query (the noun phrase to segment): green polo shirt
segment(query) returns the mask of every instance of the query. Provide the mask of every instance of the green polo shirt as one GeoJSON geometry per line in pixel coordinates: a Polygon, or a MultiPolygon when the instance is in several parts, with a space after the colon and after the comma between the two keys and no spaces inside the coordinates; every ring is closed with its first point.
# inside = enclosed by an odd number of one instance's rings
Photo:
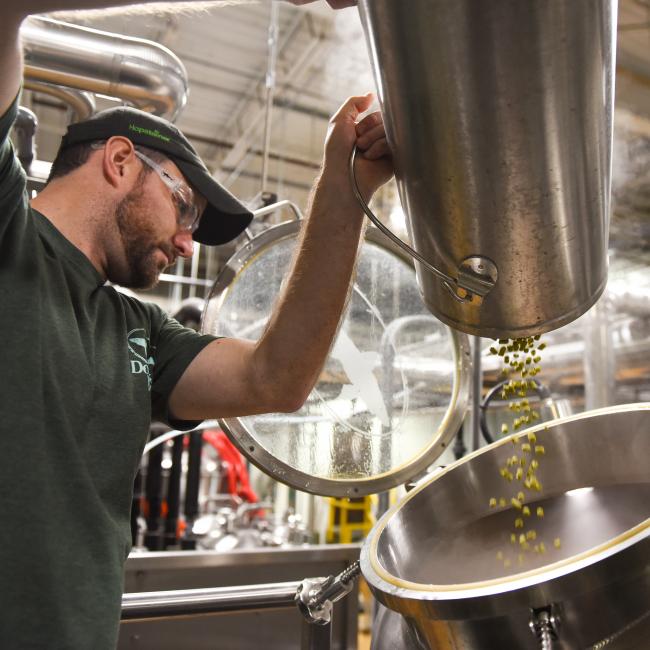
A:
{"type": "MultiPolygon", "coordinates": [[[[48,649],[109,650],[116,647],[123,579],[123,564],[131,547],[129,519],[133,482],[152,419],[168,421],[168,395],[192,359],[213,339],[182,327],[156,306],[122,295],[105,283],[87,258],[42,215],[29,207],[25,175],[7,137],[17,111],[16,102],[0,120],[0,368],[0,513],[0,648],[6,650],[48,649]]],[[[173,422],[179,428],[193,424],[173,422]]]]}

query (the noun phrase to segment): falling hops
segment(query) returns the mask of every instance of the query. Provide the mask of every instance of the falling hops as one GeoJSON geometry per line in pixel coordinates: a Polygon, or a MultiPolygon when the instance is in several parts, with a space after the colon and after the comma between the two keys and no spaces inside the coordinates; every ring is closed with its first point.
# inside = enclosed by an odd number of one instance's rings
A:
{"type": "MultiPolygon", "coordinates": [[[[532,408],[527,397],[529,391],[537,388],[534,378],[541,370],[541,353],[547,346],[540,341],[540,336],[515,339],[500,339],[490,349],[491,354],[502,358],[504,366],[501,375],[507,379],[500,392],[501,400],[510,400],[508,407],[516,416],[511,426],[514,432],[526,425],[530,425],[540,418],[539,413],[532,408]]],[[[534,518],[525,491],[521,490],[508,500],[504,497],[489,499],[489,508],[504,508],[509,505],[517,515],[514,521],[514,532],[510,532],[510,542],[517,550],[518,566],[525,564],[526,552],[541,554],[546,553],[546,544],[538,539],[538,533],[532,526],[535,518],[542,519],[545,513],[543,507],[539,506],[534,509],[534,518]]],[[[529,494],[534,492],[541,493],[543,486],[537,475],[540,465],[540,459],[546,452],[544,445],[539,444],[535,433],[531,432],[511,438],[517,452],[507,458],[504,466],[499,469],[502,478],[510,484],[519,483],[529,494]]],[[[496,557],[508,569],[512,561],[500,550],[496,557]]],[[[510,429],[509,424],[502,424],[501,433],[507,435],[510,429]]],[[[557,550],[561,547],[559,538],[555,538],[553,545],[557,550]]]]}

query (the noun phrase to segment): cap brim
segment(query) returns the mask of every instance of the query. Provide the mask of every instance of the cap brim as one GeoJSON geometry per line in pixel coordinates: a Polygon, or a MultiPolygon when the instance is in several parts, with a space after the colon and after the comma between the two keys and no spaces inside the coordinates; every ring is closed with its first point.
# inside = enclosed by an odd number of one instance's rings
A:
{"type": "Polygon", "coordinates": [[[186,161],[172,157],[174,162],[194,188],[206,199],[208,204],[201,217],[199,225],[193,236],[194,240],[207,245],[217,245],[226,243],[236,238],[248,227],[253,218],[253,214],[235,197],[210,176],[207,171],[186,161]]]}

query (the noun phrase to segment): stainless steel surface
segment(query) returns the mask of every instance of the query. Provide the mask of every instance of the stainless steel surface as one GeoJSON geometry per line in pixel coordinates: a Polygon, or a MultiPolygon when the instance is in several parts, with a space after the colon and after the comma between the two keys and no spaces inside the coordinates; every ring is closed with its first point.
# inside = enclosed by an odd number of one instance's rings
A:
{"type": "Polygon", "coordinates": [[[301,210],[294,202],[287,200],[283,200],[257,209],[253,211],[254,219],[274,212],[283,208],[289,208],[294,214],[296,219],[300,220],[303,216],[301,210]]]}
{"type": "Polygon", "coordinates": [[[325,578],[313,578],[304,580],[297,590],[296,602],[305,619],[314,624],[325,624],[331,621],[333,604],[345,597],[352,591],[356,579],[360,574],[360,566],[357,559],[353,564],[348,567],[338,575],[325,578]]]}
{"type": "MultiPolygon", "coordinates": [[[[411,260],[376,229],[369,229],[361,249],[353,290],[339,332],[317,384],[303,407],[295,413],[263,415],[227,420],[222,423],[244,455],[273,478],[307,492],[336,496],[355,496],[379,492],[404,482],[424,470],[442,453],[459,428],[467,406],[470,375],[468,338],[446,327],[430,315],[419,298],[411,260]]],[[[226,265],[211,291],[202,320],[202,332],[253,339],[260,337],[289,268],[301,223],[289,222],[266,230],[239,250],[226,265]]]]}
{"type": "Polygon", "coordinates": [[[29,90],[49,95],[59,99],[71,109],[73,116],[71,121],[74,122],[86,119],[95,113],[96,109],[95,99],[94,95],[85,91],[68,88],[40,81],[28,79],[24,79],[23,88],[29,90]]]}
{"type": "Polygon", "coordinates": [[[329,578],[307,578],[298,586],[297,605],[304,618],[311,624],[327,624],[331,621],[332,607],[332,603],[326,599],[321,602],[310,602],[314,599],[314,595],[318,593],[329,583],[329,578]]]}
{"type": "Polygon", "coordinates": [[[302,627],[303,633],[301,646],[301,650],[331,650],[332,646],[332,624],[328,623],[323,625],[317,625],[311,624],[304,620],[302,627]]]}
{"type": "Polygon", "coordinates": [[[159,275],[159,280],[162,282],[166,282],[182,284],[186,284],[192,286],[208,287],[213,284],[210,280],[206,280],[198,278],[194,278],[176,274],[168,274],[164,273],[159,275]]]}
{"type": "Polygon", "coordinates": [[[202,514],[193,522],[192,533],[199,549],[226,551],[252,548],[275,547],[302,547],[312,541],[314,537],[313,532],[307,528],[300,515],[290,510],[285,512],[280,516],[273,511],[273,503],[258,502],[254,503],[243,503],[235,508],[232,495],[218,495],[214,497],[204,497],[210,503],[206,514],[202,514]],[[227,505],[216,505],[223,502],[225,496],[227,505]]]}
{"type": "Polygon", "coordinates": [[[529,625],[531,631],[539,643],[540,650],[552,650],[553,643],[557,636],[558,629],[556,619],[547,609],[543,609],[537,612],[533,611],[529,625]]]}
{"type": "Polygon", "coordinates": [[[361,546],[357,544],[337,544],[332,545],[314,545],[298,549],[271,549],[222,553],[199,551],[132,553],[126,562],[125,588],[126,592],[134,592],[212,586],[215,581],[231,584],[250,584],[250,576],[259,575],[264,582],[276,582],[286,580],[282,577],[271,581],[270,576],[282,571],[283,577],[288,570],[286,581],[306,576],[333,572],[330,567],[337,567],[339,572],[358,558],[361,546]],[[320,567],[320,572],[312,570],[314,566],[320,567]]]}
{"type": "Polygon", "coordinates": [[[431,264],[421,255],[398,237],[374,214],[365,201],[359,189],[355,172],[355,163],[357,152],[356,146],[352,151],[349,164],[350,177],[354,194],[366,215],[378,229],[396,245],[417,261],[426,270],[441,280],[454,299],[460,302],[473,302],[479,305],[483,298],[493,287],[498,275],[497,267],[488,258],[474,257],[468,258],[462,262],[458,270],[457,277],[452,277],[431,264]]]}
{"type": "Polygon", "coordinates": [[[472,370],[471,409],[470,418],[472,437],[472,451],[477,450],[480,446],[481,412],[481,400],[483,381],[481,351],[481,339],[478,337],[472,337],[471,341],[472,353],[472,370]]]}
{"type": "Polygon", "coordinates": [[[441,281],[416,263],[422,295],[431,312],[446,323],[465,332],[486,337],[521,337],[554,329],[578,317],[597,300],[606,283],[611,167],[616,0],[501,0],[490,2],[471,0],[360,0],[359,6],[390,144],[394,155],[399,191],[413,247],[431,264],[453,278],[465,258],[479,256],[491,260],[499,271],[496,284],[480,305],[456,300],[441,281]]]}
{"type": "MultiPolygon", "coordinates": [[[[130,593],[223,587],[237,587],[265,583],[300,582],[307,576],[337,575],[358,558],[360,546],[356,544],[305,547],[293,550],[277,549],[253,550],[220,553],[210,552],[177,552],[133,553],[126,562],[125,591],[130,593]]],[[[303,639],[308,640],[301,630],[304,620],[295,606],[275,609],[261,609],[244,613],[231,613],[149,620],[134,620],[121,624],[118,650],[178,650],[185,647],[194,650],[259,650],[263,643],[264,650],[303,650],[303,639]]],[[[332,649],[337,650],[355,650],[357,637],[358,591],[356,583],[350,595],[335,604],[332,626],[332,649]]]]}
{"type": "Polygon", "coordinates": [[[293,607],[297,590],[300,585],[299,581],[238,587],[221,587],[205,589],[179,590],[159,592],[129,593],[123,595],[121,617],[123,621],[138,619],[159,618],[174,616],[187,616],[235,611],[240,612],[270,608],[293,607]]]}
{"type": "Polygon", "coordinates": [[[186,104],[188,92],[188,77],[183,64],[170,50],[154,42],[77,26],[41,17],[30,17],[23,23],[20,32],[24,50],[24,75],[26,80],[33,83],[44,83],[97,93],[120,99],[134,106],[174,120],[186,104]]]}
{"type": "Polygon", "coordinates": [[[379,230],[395,244],[418,262],[429,272],[441,280],[454,298],[459,301],[481,300],[484,294],[492,288],[494,282],[478,284],[478,292],[473,290],[468,293],[469,285],[461,284],[460,273],[458,278],[449,275],[432,265],[421,255],[398,237],[387,227],[381,221],[372,211],[365,201],[358,187],[355,172],[355,160],[358,149],[354,148],[350,157],[349,168],[353,191],[365,214],[379,230]]]}
{"type": "Polygon", "coordinates": [[[528,627],[531,609],[552,607],[559,620],[559,639],[553,647],[559,650],[591,647],[624,630],[635,628],[631,633],[649,629],[644,614],[650,610],[650,477],[646,463],[650,450],[650,404],[644,403],[589,412],[529,429],[546,450],[536,474],[544,487],[541,493],[529,493],[526,502],[534,513],[539,504],[544,508],[544,518],[534,520],[537,540],[546,542],[546,554],[526,553],[521,566],[514,560],[508,570],[497,558],[498,551],[509,557],[514,508],[490,509],[489,497],[514,497],[519,487],[503,480],[498,471],[514,450],[508,437],[451,465],[412,491],[377,523],[362,548],[361,569],[373,592],[382,603],[406,616],[432,649],[444,637],[450,650],[491,650],[496,647],[537,650],[538,646],[528,627]],[[553,546],[555,537],[561,540],[560,549],[553,546]]]}
{"type": "MultiPolygon", "coordinates": [[[[135,594],[127,594],[123,595],[121,617],[123,622],[198,616],[212,614],[257,612],[268,609],[296,609],[297,595],[305,585],[310,586],[312,581],[306,580],[301,583],[295,582],[193,590],[181,590],[135,594]]],[[[330,650],[332,646],[332,615],[333,603],[327,600],[322,606],[327,608],[327,619],[304,620],[302,628],[301,650],[330,650]]],[[[194,645],[194,641],[189,637],[183,644],[194,645]]]]}
{"type": "Polygon", "coordinates": [[[584,373],[585,411],[608,406],[614,403],[613,399],[615,388],[616,361],[613,334],[610,324],[613,320],[610,312],[612,306],[606,292],[601,299],[585,316],[584,347],[583,365],[584,373]]]}

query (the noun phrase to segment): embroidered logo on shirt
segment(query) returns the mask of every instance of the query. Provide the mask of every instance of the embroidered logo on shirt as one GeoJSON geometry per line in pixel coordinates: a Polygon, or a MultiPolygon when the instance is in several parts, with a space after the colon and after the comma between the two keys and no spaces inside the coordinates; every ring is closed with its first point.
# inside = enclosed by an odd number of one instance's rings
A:
{"type": "Polygon", "coordinates": [[[138,328],[130,331],[127,335],[127,342],[129,353],[131,370],[132,374],[145,374],[147,379],[147,385],[149,390],[151,390],[152,380],[152,373],[155,362],[154,358],[150,356],[149,345],[149,341],[146,330],[138,328]]]}

